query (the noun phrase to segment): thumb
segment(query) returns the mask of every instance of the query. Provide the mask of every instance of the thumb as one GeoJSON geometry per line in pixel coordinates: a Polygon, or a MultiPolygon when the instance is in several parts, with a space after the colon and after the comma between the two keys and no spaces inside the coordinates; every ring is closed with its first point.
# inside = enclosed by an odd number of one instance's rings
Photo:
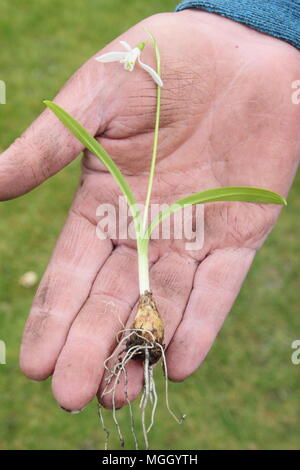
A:
{"type": "MultiPolygon", "coordinates": [[[[0,155],[0,200],[7,200],[21,195],[29,191],[59,171],[72,161],[83,149],[83,145],[71,134],[50,110],[46,109],[30,126],[21,137],[16,139],[9,148],[0,155]]],[[[103,132],[104,86],[104,80],[103,67],[92,58],[81,67],[71,78],[54,100],[66,110],[83,125],[87,128],[92,135],[103,132]]]]}

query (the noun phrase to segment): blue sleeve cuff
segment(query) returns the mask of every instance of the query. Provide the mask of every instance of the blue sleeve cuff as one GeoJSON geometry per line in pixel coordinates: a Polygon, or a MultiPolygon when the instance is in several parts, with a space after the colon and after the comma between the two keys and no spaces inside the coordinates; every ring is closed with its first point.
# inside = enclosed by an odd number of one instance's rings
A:
{"type": "Polygon", "coordinates": [[[279,38],[300,49],[300,0],[209,0],[207,1],[196,0],[192,1],[183,1],[177,6],[176,11],[180,11],[189,8],[198,8],[209,12],[216,13],[244,24],[263,33],[279,38]]]}

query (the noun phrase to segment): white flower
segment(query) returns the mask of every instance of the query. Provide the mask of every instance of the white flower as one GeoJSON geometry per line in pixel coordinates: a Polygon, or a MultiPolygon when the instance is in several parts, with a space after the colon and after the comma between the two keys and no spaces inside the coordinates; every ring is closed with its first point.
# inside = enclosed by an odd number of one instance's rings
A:
{"type": "Polygon", "coordinates": [[[102,55],[96,58],[97,61],[105,63],[108,62],[119,62],[124,64],[124,69],[130,72],[134,70],[135,65],[137,61],[144,70],[149,73],[153,80],[161,87],[164,85],[160,77],[154,69],[148,65],[143,63],[140,58],[141,53],[146,43],[140,43],[137,47],[133,48],[125,41],[119,41],[127,51],[121,52],[110,52],[102,55]]]}

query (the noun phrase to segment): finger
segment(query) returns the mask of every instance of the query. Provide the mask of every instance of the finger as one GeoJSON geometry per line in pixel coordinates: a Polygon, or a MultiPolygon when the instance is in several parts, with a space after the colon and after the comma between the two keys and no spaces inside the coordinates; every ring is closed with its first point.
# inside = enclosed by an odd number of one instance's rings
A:
{"type": "Polygon", "coordinates": [[[104,371],[104,361],[112,352],[116,345],[116,335],[123,327],[138,297],[137,255],[135,250],[124,247],[117,247],[101,269],[95,281],[89,297],[76,318],[69,333],[66,343],[60,355],[55,368],[52,385],[54,395],[60,405],[69,410],[79,410],[95,397],[104,371]]]}
{"type": "MultiPolygon", "coordinates": [[[[0,200],[7,200],[26,193],[63,168],[68,164],[85,148],[66,128],[50,110],[46,109],[29,127],[20,138],[16,139],[8,149],[1,154],[0,177],[0,200]]],[[[62,107],[77,120],[93,135],[100,136],[118,113],[122,102],[124,79],[128,72],[124,71],[116,74],[117,67],[107,67],[94,59],[99,55],[114,49],[123,35],[113,41],[87,61],[69,80],[55,98],[54,101],[62,107]],[[121,90],[121,94],[117,95],[116,90],[121,90]]],[[[139,24],[130,30],[130,36],[133,44],[140,39],[141,30],[139,24]]],[[[129,32],[125,32],[126,36],[128,39],[129,32]]]]}
{"type": "MultiPolygon", "coordinates": [[[[60,170],[73,160],[83,149],[83,145],[73,136],[48,108],[37,118],[21,137],[16,140],[1,156],[0,175],[0,200],[6,200],[24,194],[60,170]]],[[[103,66],[92,59],[80,68],[72,77],[54,100],[84,125],[92,135],[101,131],[104,125],[105,98],[106,92],[103,66]]]]}
{"type": "Polygon", "coordinates": [[[216,250],[200,264],[195,277],[193,289],[182,321],[177,330],[167,351],[168,376],[173,380],[178,381],[183,380],[197,369],[207,354],[236,298],[253,260],[256,251],[246,248],[216,250]]]}
{"type": "Polygon", "coordinates": [[[52,373],[58,356],[67,336],[71,324],[89,294],[90,289],[98,271],[111,252],[112,245],[110,240],[101,240],[96,237],[95,226],[86,219],[75,212],[71,212],[58,241],[52,257],[37,292],[23,335],[20,358],[20,365],[25,375],[36,380],[41,380],[47,377],[52,373]]]}
{"type": "MultiPolygon", "coordinates": [[[[197,264],[192,258],[181,256],[175,253],[169,253],[157,261],[150,270],[151,286],[158,309],[163,319],[165,327],[165,344],[168,345],[177,327],[180,322],[188,300],[192,286],[197,264]]],[[[139,361],[130,361],[127,367],[128,395],[131,400],[135,399],[140,392],[143,385],[143,364],[139,361]]],[[[124,376],[116,389],[115,399],[116,407],[119,408],[125,404],[127,400],[124,391],[124,376]]],[[[112,396],[108,395],[100,401],[107,407],[112,407],[112,396]]],[[[127,323],[127,328],[131,328],[136,312],[136,307],[130,317],[127,323]]],[[[99,393],[100,399],[105,385],[103,381],[99,393]]]]}

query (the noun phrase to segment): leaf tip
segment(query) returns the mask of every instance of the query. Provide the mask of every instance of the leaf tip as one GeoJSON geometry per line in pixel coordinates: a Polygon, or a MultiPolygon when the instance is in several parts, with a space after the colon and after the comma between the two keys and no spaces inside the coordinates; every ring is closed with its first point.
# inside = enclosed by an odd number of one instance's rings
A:
{"type": "Polygon", "coordinates": [[[43,104],[48,107],[51,106],[49,105],[53,103],[49,100],[43,100],[43,104]]]}

